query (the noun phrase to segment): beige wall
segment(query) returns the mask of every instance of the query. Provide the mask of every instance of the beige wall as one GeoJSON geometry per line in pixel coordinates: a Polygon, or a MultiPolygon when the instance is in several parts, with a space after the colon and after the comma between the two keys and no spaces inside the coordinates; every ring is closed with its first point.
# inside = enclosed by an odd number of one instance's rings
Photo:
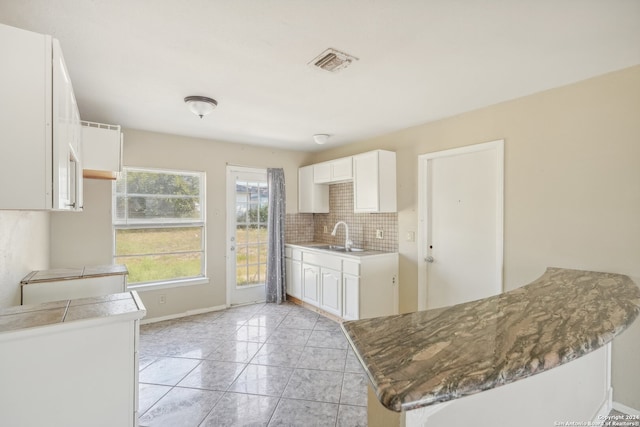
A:
{"type": "Polygon", "coordinates": [[[0,211],[0,309],[21,304],[19,281],[30,272],[34,270],[45,269],[49,267],[49,240],[50,214],[46,212],[24,211],[0,211]]]}
{"type": "MultiPolygon", "coordinates": [[[[628,274],[640,283],[640,92],[640,66],[603,76],[358,143],[325,151],[314,155],[131,130],[125,132],[125,161],[126,165],[201,170],[207,171],[208,235],[208,267],[212,284],[142,293],[150,318],[225,304],[225,163],[259,167],[284,167],[287,180],[288,212],[296,212],[297,166],[380,148],[397,151],[401,309],[409,312],[417,307],[417,244],[402,240],[407,231],[417,231],[417,156],[425,153],[499,139],[505,139],[505,289],[512,289],[532,281],[549,266],[598,270],[628,274]],[[157,302],[158,293],[167,294],[167,304],[160,306],[157,302]]],[[[106,262],[106,247],[110,252],[110,184],[87,182],[86,212],[78,214],[53,214],[51,256],[56,265],[106,262]]],[[[615,400],[640,410],[640,365],[636,362],[640,349],[640,326],[639,322],[615,341],[613,367],[615,400]]]]}
{"type": "MultiPolygon", "coordinates": [[[[505,139],[505,232],[504,283],[507,290],[516,288],[535,279],[549,266],[615,272],[629,275],[640,284],[640,65],[575,84],[540,93],[358,143],[325,151],[314,156],[313,163],[378,148],[397,151],[400,256],[401,310],[411,311],[417,308],[417,244],[401,240],[407,231],[417,231],[417,155],[425,153],[500,139],[505,139]]],[[[615,400],[640,410],[640,320],[630,330],[615,340],[613,369],[615,400]]]]}
{"type": "Polygon", "coordinates": [[[88,265],[112,264],[111,194],[112,180],[90,180],[84,179],[84,208],[82,212],[51,212],[51,268],[80,267],[88,265]]]}
{"type": "MultiPolygon", "coordinates": [[[[207,140],[128,129],[124,131],[124,162],[125,166],[177,169],[203,171],[207,174],[206,190],[207,210],[207,264],[209,284],[139,292],[148,311],[147,318],[181,314],[193,310],[226,305],[226,164],[254,167],[283,167],[285,172],[287,207],[289,213],[297,212],[297,168],[307,160],[308,154],[297,152],[207,140]],[[158,304],[159,294],[166,295],[166,304],[158,304]]],[[[111,214],[111,181],[85,180],[85,210],[81,213],[52,213],[52,267],[111,263],[112,241],[111,214]]]]}

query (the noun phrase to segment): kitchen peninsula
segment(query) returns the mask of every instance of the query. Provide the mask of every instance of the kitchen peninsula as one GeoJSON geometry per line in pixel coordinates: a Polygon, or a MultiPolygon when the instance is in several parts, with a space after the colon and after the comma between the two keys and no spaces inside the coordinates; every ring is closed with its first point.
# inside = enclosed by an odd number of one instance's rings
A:
{"type": "Polygon", "coordinates": [[[564,421],[587,422],[607,413],[611,404],[610,369],[610,341],[633,322],[640,312],[640,290],[629,277],[617,274],[550,268],[540,278],[525,286],[493,297],[433,310],[347,322],[341,326],[369,376],[369,425],[486,426],[493,425],[544,426],[564,421]]]}
{"type": "Polygon", "coordinates": [[[16,306],[0,310],[0,376],[2,383],[0,390],[0,425],[29,427],[52,426],[138,426],[138,357],[139,323],[146,313],[146,309],[135,291],[95,297],[63,300],[31,305],[16,306]]]}

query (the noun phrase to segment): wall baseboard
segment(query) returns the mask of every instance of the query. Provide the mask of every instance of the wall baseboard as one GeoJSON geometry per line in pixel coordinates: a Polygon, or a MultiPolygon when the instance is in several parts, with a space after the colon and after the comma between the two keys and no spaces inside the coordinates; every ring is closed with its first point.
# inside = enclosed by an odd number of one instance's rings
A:
{"type": "Polygon", "coordinates": [[[630,407],[618,402],[614,401],[613,404],[613,409],[626,414],[628,415],[632,415],[639,416],[640,418],[640,410],[633,408],[630,407]]]}
{"type": "Polygon", "coordinates": [[[602,420],[606,420],[608,415],[611,411],[613,403],[612,401],[613,391],[612,387],[609,387],[606,393],[605,399],[600,407],[592,421],[595,425],[599,425],[598,423],[602,422],[602,420]]]}
{"type": "Polygon", "coordinates": [[[217,306],[193,310],[189,310],[185,312],[163,316],[151,318],[147,318],[143,319],[140,323],[145,324],[153,323],[185,317],[194,315],[223,310],[229,307],[225,305],[217,306]]]}

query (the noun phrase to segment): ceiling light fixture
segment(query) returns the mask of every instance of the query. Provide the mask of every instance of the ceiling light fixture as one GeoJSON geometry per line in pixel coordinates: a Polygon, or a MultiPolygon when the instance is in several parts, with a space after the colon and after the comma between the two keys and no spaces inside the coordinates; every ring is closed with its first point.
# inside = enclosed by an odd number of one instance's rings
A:
{"type": "Polygon", "coordinates": [[[321,145],[326,143],[330,136],[331,135],[325,134],[317,134],[313,135],[314,142],[320,145],[321,145]]]}
{"type": "Polygon", "coordinates": [[[206,115],[212,112],[217,105],[217,101],[211,98],[202,96],[189,96],[184,98],[184,101],[192,112],[201,118],[206,115]]]}

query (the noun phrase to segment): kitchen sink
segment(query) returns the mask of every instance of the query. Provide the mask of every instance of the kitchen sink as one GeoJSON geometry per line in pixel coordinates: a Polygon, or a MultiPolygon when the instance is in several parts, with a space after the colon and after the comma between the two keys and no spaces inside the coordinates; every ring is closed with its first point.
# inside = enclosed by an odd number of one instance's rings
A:
{"type": "Polygon", "coordinates": [[[344,246],[332,245],[321,245],[317,246],[313,246],[313,248],[317,249],[328,250],[338,252],[363,252],[364,250],[365,249],[357,248],[352,248],[351,247],[349,251],[346,250],[344,246]]]}

